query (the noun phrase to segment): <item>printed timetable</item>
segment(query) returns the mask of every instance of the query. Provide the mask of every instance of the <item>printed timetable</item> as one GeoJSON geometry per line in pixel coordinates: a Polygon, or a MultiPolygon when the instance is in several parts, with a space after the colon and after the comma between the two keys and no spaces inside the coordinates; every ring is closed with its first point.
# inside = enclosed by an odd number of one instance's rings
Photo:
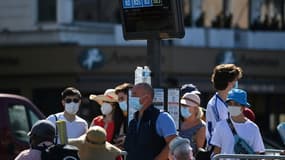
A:
{"type": "Polygon", "coordinates": [[[143,8],[147,7],[160,6],[162,5],[162,0],[121,0],[123,1],[122,6],[123,4],[123,9],[134,8],[143,8]]]}

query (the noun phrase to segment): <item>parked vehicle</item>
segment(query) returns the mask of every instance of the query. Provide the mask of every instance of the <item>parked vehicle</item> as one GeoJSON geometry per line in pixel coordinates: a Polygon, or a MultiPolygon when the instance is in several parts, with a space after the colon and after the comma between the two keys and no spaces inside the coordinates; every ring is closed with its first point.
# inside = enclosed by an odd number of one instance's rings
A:
{"type": "Polygon", "coordinates": [[[40,119],[46,118],[39,110],[31,101],[24,97],[18,95],[8,94],[0,94],[0,160],[7,160],[14,159],[17,154],[24,149],[29,148],[29,138],[27,134],[30,130],[33,124],[40,119]]]}

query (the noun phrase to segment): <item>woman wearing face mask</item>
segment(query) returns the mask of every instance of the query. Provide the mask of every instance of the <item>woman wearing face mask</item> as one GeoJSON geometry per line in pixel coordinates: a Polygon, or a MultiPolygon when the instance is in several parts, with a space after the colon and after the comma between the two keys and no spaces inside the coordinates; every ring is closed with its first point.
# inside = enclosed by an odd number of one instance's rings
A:
{"type": "Polygon", "coordinates": [[[127,131],[128,117],[127,105],[128,99],[128,93],[131,88],[133,88],[133,85],[129,83],[124,83],[115,87],[115,92],[118,97],[119,106],[123,113],[124,117],[124,118],[123,122],[121,126],[119,135],[116,136],[114,140],[116,146],[120,147],[118,148],[124,149],[123,145],[125,140],[125,136],[127,131]]]}
{"type": "Polygon", "coordinates": [[[185,93],[182,97],[180,101],[181,105],[180,111],[182,118],[183,122],[182,122],[180,131],[179,132],[179,136],[190,139],[191,144],[192,149],[193,147],[193,152],[194,156],[196,155],[198,147],[199,148],[203,148],[203,147],[205,143],[205,135],[206,123],[202,120],[203,112],[201,107],[200,106],[200,98],[195,92],[191,92],[189,93],[185,93]]]}
{"type": "Polygon", "coordinates": [[[108,142],[115,144],[114,143],[114,138],[120,133],[120,129],[124,119],[123,113],[119,106],[117,99],[117,95],[115,93],[114,89],[107,89],[104,94],[105,95],[101,95],[95,96],[97,95],[91,95],[89,99],[94,100],[97,102],[101,105],[101,109],[102,115],[98,116],[94,118],[91,124],[91,126],[96,125],[103,127],[106,131],[107,135],[106,137],[108,142]]]}
{"type": "Polygon", "coordinates": [[[122,110],[125,117],[127,117],[127,104],[128,94],[129,88],[130,90],[133,86],[132,84],[128,83],[125,83],[121,84],[115,87],[115,92],[118,97],[119,107],[120,105],[121,110],[122,110]]]}

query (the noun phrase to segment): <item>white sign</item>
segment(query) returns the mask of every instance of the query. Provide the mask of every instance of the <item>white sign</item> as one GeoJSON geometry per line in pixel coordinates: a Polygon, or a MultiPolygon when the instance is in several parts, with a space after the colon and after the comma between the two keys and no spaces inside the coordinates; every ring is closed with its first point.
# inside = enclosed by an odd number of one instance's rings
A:
{"type": "Polygon", "coordinates": [[[153,101],[154,107],[155,107],[161,111],[164,111],[164,89],[160,88],[154,88],[154,97],[153,101]]]}
{"type": "Polygon", "coordinates": [[[179,89],[177,88],[175,89],[168,89],[168,101],[167,103],[169,115],[170,114],[174,120],[176,125],[176,129],[180,128],[179,127],[179,102],[180,98],[179,93],[179,89]]]}

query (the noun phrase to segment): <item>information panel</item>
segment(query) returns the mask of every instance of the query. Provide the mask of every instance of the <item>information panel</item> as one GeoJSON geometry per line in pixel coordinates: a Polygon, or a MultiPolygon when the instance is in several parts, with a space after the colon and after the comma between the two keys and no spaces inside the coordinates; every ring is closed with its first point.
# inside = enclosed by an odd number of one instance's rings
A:
{"type": "Polygon", "coordinates": [[[179,113],[180,106],[179,108],[180,97],[179,98],[180,89],[178,88],[174,88],[172,89],[168,89],[168,98],[167,105],[169,114],[172,116],[175,122],[175,123],[178,130],[180,125],[179,122],[180,118],[179,117],[180,111],[179,113]]]}
{"type": "Polygon", "coordinates": [[[158,6],[162,6],[162,0],[122,0],[123,2],[123,9],[130,8],[138,8],[149,7],[158,6]]]}
{"type": "Polygon", "coordinates": [[[165,110],[164,105],[164,89],[162,88],[154,88],[154,96],[153,101],[154,107],[155,107],[161,111],[164,111],[165,110]]]}
{"type": "Polygon", "coordinates": [[[120,0],[122,22],[123,28],[124,37],[126,40],[137,39],[143,40],[153,38],[165,39],[172,38],[181,38],[185,35],[183,19],[182,9],[182,4],[181,0],[120,0]]]}

